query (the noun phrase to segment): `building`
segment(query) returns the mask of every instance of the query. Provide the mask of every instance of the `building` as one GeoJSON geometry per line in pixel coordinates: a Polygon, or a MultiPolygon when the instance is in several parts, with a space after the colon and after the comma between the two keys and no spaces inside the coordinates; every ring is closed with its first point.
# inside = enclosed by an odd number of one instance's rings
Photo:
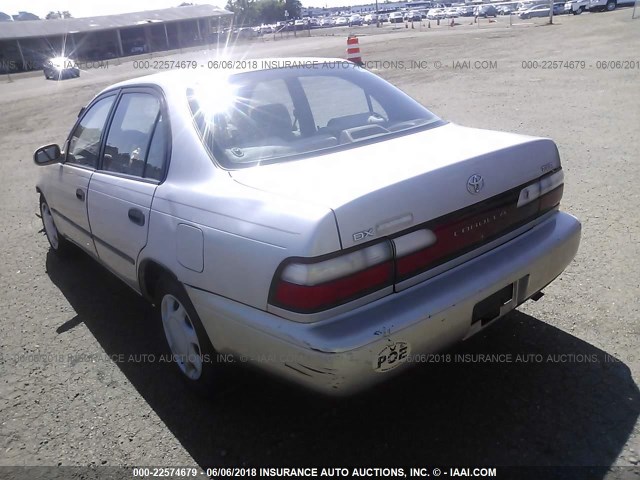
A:
{"type": "Polygon", "coordinates": [[[92,61],[145,53],[181,48],[215,42],[219,31],[231,25],[233,13],[211,5],[192,5],[179,7],[97,17],[0,22],[0,72],[23,71],[41,68],[43,61],[53,56],[68,56],[77,60],[92,61]]]}

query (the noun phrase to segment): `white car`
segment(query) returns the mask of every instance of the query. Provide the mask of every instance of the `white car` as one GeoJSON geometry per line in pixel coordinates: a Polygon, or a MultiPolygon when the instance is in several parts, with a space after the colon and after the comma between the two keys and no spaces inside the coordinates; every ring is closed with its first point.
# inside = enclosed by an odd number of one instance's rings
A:
{"type": "Polygon", "coordinates": [[[585,11],[589,8],[589,0],[568,0],[564,5],[565,13],[572,13],[577,16],[585,11]]]}
{"type": "Polygon", "coordinates": [[[455,18],[459,17],[459,15],[458,8],[454,7],[449,7],[444,10],[444,14],[446,18],[455,18]]]}
{"type": "Polygon", "coordinates": [[[302,59],[254,60],[253,70],[173,71],[125,81],[104,89],[82,110],[63,147],[47,144],[33,154],[41,174],[37,187],[44,230],[53,252],[62,255],[79,247],[158,308],[157,328],[163,332],[180,376],[196,389],[215,389],[219,370],[229,358],[239,359],[329,395],[350,393],[391,377],[427,355],[474,335],[528,299],[539,299],[541,291],[569,265],[579,246],[581,226],[573,216],[558,210],[563,191],[563,173],[556,144],[549,139],[462,127],[448,123],[373,73],[339,59],[302,59]]]}
{"type": "Polygon", "coordinates": [[[369,25],[373,23],[377,23],[378,21],[378,15],[374,13],[372,13],[364,16],[364,22],[369,25]]]}
{"type": "Polygon", "coordinates": [[[344,17],[344,16],[342,17],[338,17],[335,22],[336,27],[337,26],[340,26],[349,25],[349,17],[344,17]]]}
{"type": "Polygon", "coordinates": [[[589,0],[589,5],[588,7],[590,11],[611,11],[615,10],[619,6],[630,6],[634,5],[635,0],[589,0]]]}
{"type": "Polygon", "coordinates": [[[389,23],[403,23],[404,21],[404,16],[402,12],[393,12],[389,14],[389,23]]]}
{"type": "Polygon", "coordinates": [[[427,14],[427,19],[432,20],[444,19],[445,18],[445,14],[444,9],[438,8],[433,8],[435,9],[430,9],[427,14]]]}

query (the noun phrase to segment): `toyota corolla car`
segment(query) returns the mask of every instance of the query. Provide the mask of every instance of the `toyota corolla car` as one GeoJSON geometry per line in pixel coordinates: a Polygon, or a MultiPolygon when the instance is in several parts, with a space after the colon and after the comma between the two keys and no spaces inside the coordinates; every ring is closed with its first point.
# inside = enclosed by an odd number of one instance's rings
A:
{"type": "Polygon", "coordinates": [[[539,299],[542,290],[570,264],[579,246],[581,225],[574,217],[559,210],[564,179],[557,147],[551,139],[463,127],[444,121],[380,77],[341,59],[252,60],[252,69],[205,72],[167,72],[118,83],[99,93],[81,112],[62,148],[55,144],[38,148],[33,157],[42,174],[37,186],[44,230],[53,252],[63,255],[75,244],[158,307],[158,321],[182,378],[199,390],[215,388],[223,357],[240,359],[304,385],[331,394],[350,393],[391,377],[424,356],[474,335],[530,298],[539,299]]]}

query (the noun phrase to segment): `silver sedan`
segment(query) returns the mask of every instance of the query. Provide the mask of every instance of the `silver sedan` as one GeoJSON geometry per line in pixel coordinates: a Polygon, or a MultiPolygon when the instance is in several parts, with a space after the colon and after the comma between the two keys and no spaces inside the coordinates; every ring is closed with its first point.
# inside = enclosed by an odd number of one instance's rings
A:
{"type": "Polygon", "coordinates": [[[534,298],[569,265],[579,247],[581,227],[577,219],[559,210],[564,179],[556,144],[548,139],[462,127],[446,122],[379,77],[349,62],[328,59],[248,60],[245,70],[222,70],[204,73],[168,72],[118,83],[99,93],[81,113],[64,144],[43,146],[33,154],[42,174],[37,184],[45,233],[54,252],[63,256],[79,247],[158,307],[158,326],[165,334],[168,352],[186,383],[208,392],[217,387],[219,369],[230,361],[245,361],[293,381],[329,394],[347,394],[388,378],[431,354],[472,336],[530,298],[534,298]]]}

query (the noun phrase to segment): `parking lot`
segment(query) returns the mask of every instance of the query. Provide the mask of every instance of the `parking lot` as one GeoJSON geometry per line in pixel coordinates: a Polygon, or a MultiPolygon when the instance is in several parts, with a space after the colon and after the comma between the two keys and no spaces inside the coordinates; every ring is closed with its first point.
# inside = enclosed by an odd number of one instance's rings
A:
{"type": "MultiPolygon", "coordinates": [[[[118,61],[84,70],[78,80],[46,81],[43,75],[0,77],[0,179],[1,306],[4,312],[0,328],[0,465],[229,465],[454,465],[597,466],[588,478],[637,478],[640,466],[640,348],[640,217],[640,52],[640,19],[632,20],[630,8],[613,12],[557,17],[552,27],[539,18],[510,27],[506,18],[490,23],[410,28],[358,28],[364,64],[414,97],[441,117],[463,125],[551,137],[557,142],[567,179],[562,207],[583,222],[583,240],[576,259],[538,302],[530,302],[445,356],[437,357],[390,382],[352,398],[331,401],[241,368],[232,368],[224,390],[208,401],[185,390],[170,365],[148,360],[161,351],[162,332],[151,307],[84,254],[66,263],[49,253],[39,220],[32,151],[40,145],[64,141],[80,108],[108,84],[151,72],[157,60],[196,60],[200,66],[221,55],[236,59],[290,56],[345,56],[347,29],[332,28],[332,35],[269,37],[222,50],[175,52],[170,56],[118,61]],[[500,355],[501,361],[487,360],[487,355],[500,355]]],[[[424,146],[426,157],[439,154],[424,146]]]]}

